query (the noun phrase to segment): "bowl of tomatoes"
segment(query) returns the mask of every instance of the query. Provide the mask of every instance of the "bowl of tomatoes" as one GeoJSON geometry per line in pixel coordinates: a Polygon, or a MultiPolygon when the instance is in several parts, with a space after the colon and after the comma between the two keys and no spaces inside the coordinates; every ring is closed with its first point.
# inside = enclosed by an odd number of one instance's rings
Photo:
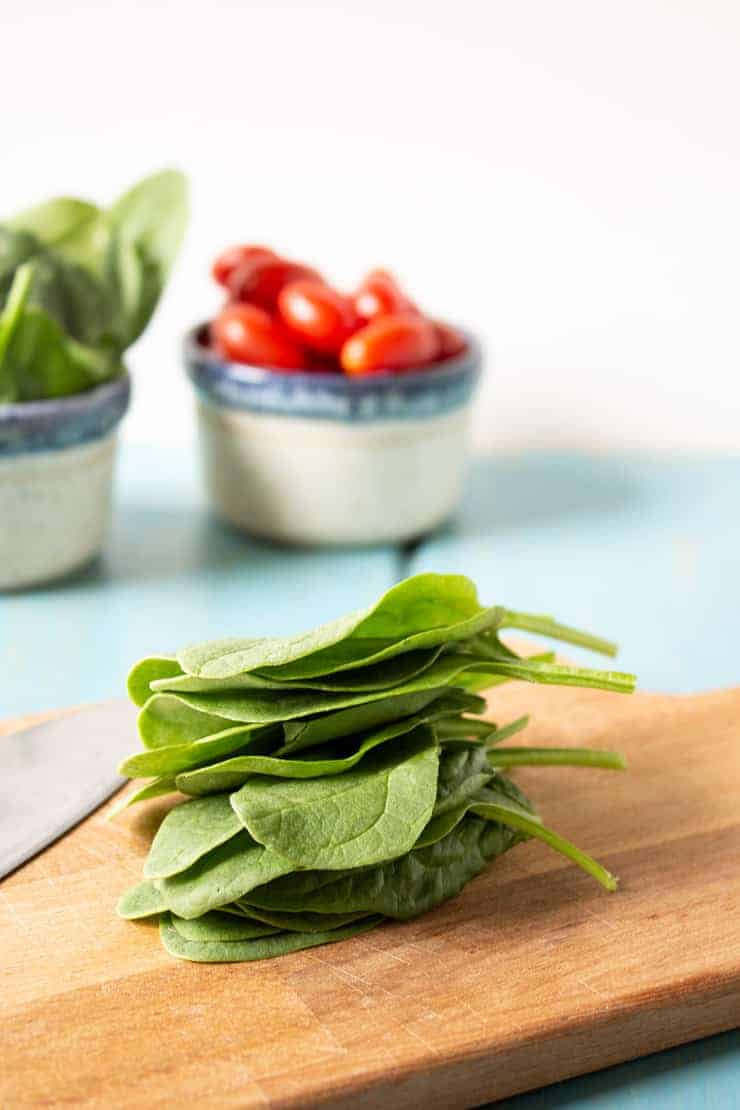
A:
{"type": "Polygon", "coordinates": [[[229,248],[214,261],[212,274],[225,293],[224,305],[214,319],[191,330],[185,340],[185,364],[196,391],[200,441],[207,489],[216,512],[244,532],[296,544],[366,544],[410,540],[435,528],[453,512],[460,498],[466,452],[468,418],[482,363],[478,342],[467,332],[424,315],[388,271],[372,270],[351,294],[338,291],[313,267],[281,257],[268,248],[248,245],[229,248]]]}

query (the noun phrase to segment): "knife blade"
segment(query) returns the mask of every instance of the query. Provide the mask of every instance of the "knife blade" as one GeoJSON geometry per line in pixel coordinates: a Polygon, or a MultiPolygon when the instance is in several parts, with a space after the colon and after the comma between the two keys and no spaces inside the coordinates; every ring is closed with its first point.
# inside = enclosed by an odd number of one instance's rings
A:
{"type": "Polygon", "coordinates": [[[80,710],[0,738],[0,879],[31,858],[75,825],[112,795],[125,781],[115,771],[116,766],[135,746],[137,708],[127,701],[117,699],[80,710]]]}

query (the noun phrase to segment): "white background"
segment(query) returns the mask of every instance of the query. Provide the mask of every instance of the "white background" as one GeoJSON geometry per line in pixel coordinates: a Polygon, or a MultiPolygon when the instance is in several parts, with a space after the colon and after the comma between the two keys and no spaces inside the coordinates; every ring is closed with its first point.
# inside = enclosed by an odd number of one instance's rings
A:
{"type": "Polygon", "coordinates": [[[64,191],[106,202],[140,175],[165,165],[182,166],[192,183],[192,221],[186,249],[152,329],[130,355],[139,388],[127,436],[187,443],[192,435],[191,400],[179,367],[178,334],[218,304],[206,270],[214,251],[233,240],[258,240],[317,264],[346,287],[372,264],[394,268],[422,306],[479,330],[489,347],[489,375],[476,415],[476,439],[487,446],[555,445],[731,448],[740,446],[740,337],[738,303],[740,256],[740,6],[737,0],[455,0],[227,3],[97,3],[0,0],[2,139],[0,214],[64,191]]]}

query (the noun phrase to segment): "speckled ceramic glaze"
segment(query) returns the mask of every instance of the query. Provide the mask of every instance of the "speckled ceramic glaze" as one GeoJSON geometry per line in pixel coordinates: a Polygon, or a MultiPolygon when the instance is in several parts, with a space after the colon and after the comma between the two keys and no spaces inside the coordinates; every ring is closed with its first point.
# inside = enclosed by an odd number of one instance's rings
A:
{"type": "Polygon", "coordinates": [[[109,519],[116,429],[129,404],[130,383],[127,375],[89,391],[64,398],[0,406],[0,589],[19,589],[55,579],[84,564],[100,550],[109,519]]]}
{"type": "Polygon", "coordinates": [[[201,445],[207,486],[216,511],[244,531],[283,541],[302,544],[362,544],[399,541],[419,536],[441,523],[456,507],[461,490],[469,409],[481,368],[481,351],[471,336],[463,355],[421,370],[404,373],[382,373],[356,378],[324,372],[282,372],[227,362],[203,345],[203,327],[185,337],[186,366],[197,393],[201,445]]]}

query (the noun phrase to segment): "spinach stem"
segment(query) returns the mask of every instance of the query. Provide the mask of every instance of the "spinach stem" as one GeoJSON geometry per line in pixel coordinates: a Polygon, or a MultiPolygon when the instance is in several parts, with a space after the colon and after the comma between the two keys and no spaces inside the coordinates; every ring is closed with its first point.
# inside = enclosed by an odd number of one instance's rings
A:
{"type": "Polygon", "coordinates": [[[527,766],[583,766],[624,771],[627,763],[621,753],[605,750],[570,748],[522,748],[499,749],[489,754],[489,762],[496,767],[527,766]]]}
{"type": "Polygon", "coordinates": [[[530,715],[524,715],[508,724],[495,729],[494,731],[485,737],[486,744],[489,748],[498,744],[523,730],[529,723],[530,719],[530,715]]]}
{"type": "Polygon", "coordinates": [[[495,722],[479,719],[462,717],[458,719],[444,720],[437,725],[437,734],[440,741],[459,739],[477,739],[485,742],[486,746],[493,746],[517,733],[526,727],[530,719],[528,714],[504,726],[497,726],[495,722]]]}
{"type": "Polygon", "coordinates": [[[22,316],[29,296],[34,278],[35,266],[30,262],[26,262],[17,268],[7,296],[6,302],[0,314],[0,376],[2,376],[3,364],[9,347],[22,316]]]}
{"type": "Polygon", "coordinates": [[[617,645],[611,641],[559,623],[549,616],[529,614],[503,609],[503,617],[500,627],[517,629],[551,637],[572,644],[612,657],[617,654],[617,645]]]}
{"type": "Polygon", "coordinates": [[[518,808],[486,802],[472,807],[470,811],[488,820],[494,820],[542,841],[560,854],[569,859],[599,882],[606,890],[613,891],[617,890],[618,880],[592,857],[582,851],[571,842],[557,833],[527,816],[518,808]]]}
{"type": "MultiPolygon", "coordinates": [[[[576,667],[562,664],[538,662],[531,659],[516,661],[506,658],[497,658],[491,653],[490,662],[491,671],[495,674],[537,683],[599,689],[625,693],[633,693],[636,682],[635,676],[627,673],[576,667]]],[[[471,664],[471,670],[484,670],[488,664],[471,664]]]]}

